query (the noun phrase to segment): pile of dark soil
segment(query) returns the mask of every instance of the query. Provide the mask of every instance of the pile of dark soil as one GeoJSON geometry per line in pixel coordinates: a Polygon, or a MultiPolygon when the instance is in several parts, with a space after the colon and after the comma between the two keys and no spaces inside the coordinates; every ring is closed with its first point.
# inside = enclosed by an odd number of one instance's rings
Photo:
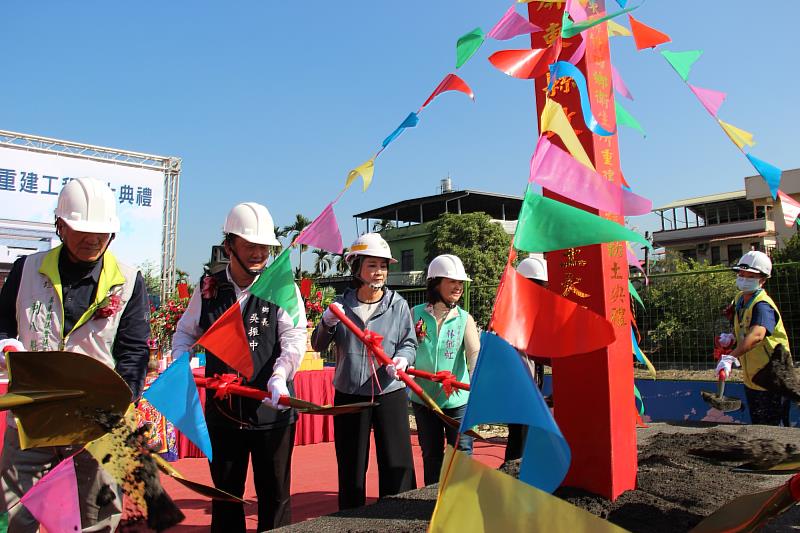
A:
{"type": "MultiPolygon", "coordinates": [[[[638,430],[639,454],[638,489],[626,492],[613,502],[579,489],[561,487],[555,495],[633,532],[675,532],[688,531],[710,513],[738,496],[778,486],[786,481],[790,476],[763,475],[734,472],[731,468],[746,463],[761,465],[775,464],[797,453],[795,445],[800,444],[800,429],[754,426],[694,424],[683,426],[658,423],[638,430]]],[[[373,505],[334,514],[290,526],[280,531],[327,532],[379,532],[396,531],[425,532],[437,498],[435,485],[378,501],[373,505]]],[[[800,506],[795,506],[767,526],[763,531],[776,532],[800,532],[800,506]]],[[[503,466],[509,474],[517,475],[519,462],[503,466]]]]}

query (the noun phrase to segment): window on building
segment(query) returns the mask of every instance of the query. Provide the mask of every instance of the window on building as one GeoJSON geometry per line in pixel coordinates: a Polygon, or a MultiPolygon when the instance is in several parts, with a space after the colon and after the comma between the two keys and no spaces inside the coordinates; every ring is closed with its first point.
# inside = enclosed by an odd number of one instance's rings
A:
{"type": "Polygon", "coordinates": [[[741,244],[732,244],[727,246],[728,263],[731,265],[736,265],[743,254],[741,244]]]}
{"type": "Polygon", "coordinates": [[[714,265],[719,265],[721,262],[721,251],[719,246],[712,246],[711,249],[711,264],[714,265]]]}
{"type": "Polygon", "coordinates": [[[685,260],[687,260],[691,259],[696,261],[697,259],[697,252],[695,248],[690,248],[692,249],[680,250],[681,254],[685,260]]]}
{"type": "Polygon", "coordinates": [[[402,250],[401,253],[400,263],[401,271],[405,272],[414,271],[414,250],[402,250]]]}

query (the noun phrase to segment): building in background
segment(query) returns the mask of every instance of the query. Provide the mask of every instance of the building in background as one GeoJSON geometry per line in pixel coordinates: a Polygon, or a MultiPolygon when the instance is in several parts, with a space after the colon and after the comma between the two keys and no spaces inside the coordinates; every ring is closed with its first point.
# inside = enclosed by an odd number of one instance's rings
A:
{"type": "Polygon", "coordinates": [[[396,287],[425,285],[426,254],[425,244],[430,232],[431,223],[444,214],[448,213],[461,214],[485,212],[509,234],[513,234],[523,201],[523,197],[471,190],[453,191],[450,177],[441,180],[439,194],[405,200],[353,215],[356,219],[359,233],[371,231],[380,232],[391,248],[393,257],[399,262],[390,266],[388,282],[390,286],[396,287]]]}
{"type": "MultiPolygon", "coordinates": [[[[759,250],[768,252],[775,248],[781,248],[797,231],[797,226],[787,227],[784,223],[780,203],[773,200],[768,187],[760,175],[745,177],[745,189],[741,190],[680,200],[657,208],[652,211],[660,217],[661,229],[653,233],[654,246],[681,253],[684,257],[716,265],[729,265],[738,260],[748,250],[759,250]]],[[[782,172],[781,190],[796,199],[800,198],[800,168],[782,172]]]]}

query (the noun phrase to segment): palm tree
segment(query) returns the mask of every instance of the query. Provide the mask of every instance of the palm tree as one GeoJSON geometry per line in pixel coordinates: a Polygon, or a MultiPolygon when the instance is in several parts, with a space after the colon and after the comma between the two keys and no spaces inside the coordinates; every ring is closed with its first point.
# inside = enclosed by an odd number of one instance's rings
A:
{"type": "MultiPolygon", "coordinates": [[[[285,226],[281,229],[281,233],[291,237],[292,242],[311,222],[311,220],[301,214],[296,214],[295,220],[291,225],[285,226]]],[[[302,254],[309,248],[305,245],[299,245],[300,253],[298,270],[302,273],[302,254]]]]}
{"type": "Polygon", "coordinates": [[[379,233],[383,231],[392,229],[396,227],[394,222],[392,220],[384,218],[379,221],[377,221],[373,224],[372,229],[373,232],[379,233]]]}
{"type": "Polygon", "coordinates": [[[349,252],[349,248],[345,247],[341,254],[333,254],[336,258],[336,270],[337,274],[344,276],[349,274],[350,270],[350,266],[345,260],[345,255],[349,252]]]}
{"type": "Polygon", "coordinates": [[[325,250],[319,249],[315,249],[312,253],[316,256],[314,268],[314,276],[322,276],[330,272],[333,266],[333,254],[332,254],[325,250]]]}

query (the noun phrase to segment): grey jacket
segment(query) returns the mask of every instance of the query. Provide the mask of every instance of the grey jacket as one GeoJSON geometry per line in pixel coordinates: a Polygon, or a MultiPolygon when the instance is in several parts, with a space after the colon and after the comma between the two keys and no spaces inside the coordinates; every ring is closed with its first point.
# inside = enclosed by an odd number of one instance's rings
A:
{"type": "MultiPolygon", "coordinates": [[[[388,376],[385,366],[378,366],[380,362],[375,361],[376,373],[380,388],[372,380],[372,366],[373,358],[369,357],[363,343],[343,325],[339,324],[329,329],[321,320],[312,334],[311,344],[316,351],[324,351],[333,339],[336,345],[336,369],[333,383],[336,390],[348,394],[368,396],[388,393],[404,388],[405,384],[388,376]]],[[[412,366],[416,355],[417,342],[411,312],[405,299],[394,291],[387,289],[375,314],[364,324],[353,310],[359,306],[355,289],[349,289],[335,300],[343,305],[346,316],[362,329],[368,329],[383,336],[383,349],[389,357],[405,357],[412,366]]]]}

